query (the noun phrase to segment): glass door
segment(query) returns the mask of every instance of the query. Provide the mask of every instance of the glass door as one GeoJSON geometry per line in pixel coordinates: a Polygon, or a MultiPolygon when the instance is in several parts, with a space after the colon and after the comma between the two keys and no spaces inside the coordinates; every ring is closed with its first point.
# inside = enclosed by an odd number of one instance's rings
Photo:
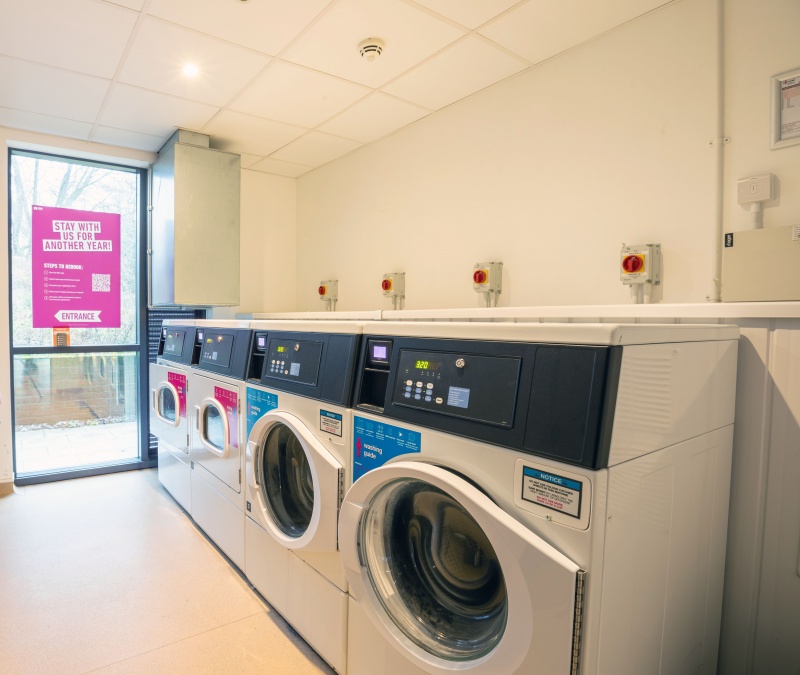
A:
{"type": "Polygon", "coordinates": [[[12,149],[9,158],[9,237],[14,466],[17,485],[149,466],[146,403],[143,399],[147,365],[146,316],[146,170],[12,149]]]}

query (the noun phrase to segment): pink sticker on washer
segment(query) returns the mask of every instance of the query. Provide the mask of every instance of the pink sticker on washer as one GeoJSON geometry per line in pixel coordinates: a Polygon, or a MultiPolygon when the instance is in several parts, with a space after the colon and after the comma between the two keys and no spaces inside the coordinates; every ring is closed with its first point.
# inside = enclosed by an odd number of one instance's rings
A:
{"type": "Polygon", "coordinates": [[[174,386],[178,393],[179,417],[186,418],[186,384],[187,378],[185,375],[168,371],[168,383],[174,386]]]}
{"type": "Polygon", "coordinates": [[[221,387],[214,386],[214,397],[225,409],[228,422],[229,432],[229,437],[228,442],[230,446],[238,448],[238,392],[228,390],[221,387]]]}

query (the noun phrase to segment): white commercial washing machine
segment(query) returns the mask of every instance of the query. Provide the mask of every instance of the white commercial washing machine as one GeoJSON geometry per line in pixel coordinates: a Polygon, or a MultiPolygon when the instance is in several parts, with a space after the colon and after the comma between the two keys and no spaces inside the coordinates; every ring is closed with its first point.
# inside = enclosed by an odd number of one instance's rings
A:
{"type": "Polygon", "coordinates": [[[189,455],[189,429],[187,413],[187,392],[193,358],[194,322],[164,320],[162,327],[158,349],[157,362],[149,365],[149,420],[150,432],[158,438],[158,476],[161,483],[187,512],[191,513],[191,473],[189,455]]]}
{"type": "Polygon", "coordinates": [[[365,328],[354,400],[354,482],[339,513],[339,545],[350,585],[348,675],[476,674],[715,674],[720,623],[730,475],[738,328],[727,326],[547,324],[374,324],[365,328]]]}
{"type": "Polygon", "coordinates": [[[350,484],[352,417],[350,405],[361,325],[356,323],[316,322],[253,323],[254,336],[247,389],[247,433],[246,576],[265,598],[334,669],[341,673],[346,669],[347,581],[338,551],[337,528],[339,509],[344,492],[350,484]]]}
{"type": "Polygon", "coordinates": [[[248,322],[197,320],[195,342],[199,354],[190,385],[188,403],[190,426],[190,444],[192,517],[196,522],[237,567],[244,570],[244,448],[245,444],[243,415],[244,383],[250,348],[251,333],[248,322]]]}

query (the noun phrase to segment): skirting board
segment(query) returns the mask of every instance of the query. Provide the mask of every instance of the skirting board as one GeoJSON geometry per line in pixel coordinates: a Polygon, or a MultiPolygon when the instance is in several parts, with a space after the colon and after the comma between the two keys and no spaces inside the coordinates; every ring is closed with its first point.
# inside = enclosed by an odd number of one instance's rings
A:
{"type": "Polygon", "coordinates": [[[7,482],[0,482],[0,497],[4,497],[8,495],[13,494],[14,490],[14,486],[13,482],[9,481],[7,482]]]}

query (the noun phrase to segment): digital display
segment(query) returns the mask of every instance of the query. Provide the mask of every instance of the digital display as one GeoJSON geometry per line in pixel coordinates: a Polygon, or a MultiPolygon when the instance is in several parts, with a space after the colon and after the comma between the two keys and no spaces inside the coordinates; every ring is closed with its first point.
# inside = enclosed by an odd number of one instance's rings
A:
{"type": "Polygon", "coordinates": [[[184,337],[185,333],[181,331],[177,331],[173,332],[169,332],[165,334],[165,338],[164,353],[179,357],[182,355],[184,337]]]}
{"type": "Polygon", "coordinates": [[[415,364],[415,368],[419,370],[434,371],[438,370],[441,364],[438,362],[426,360],[417,360],[415,364]]]}
{"type": "Polygon", "coordinates": [[[372,344],[372,358],[377,360],[381,360],[385,361],[387,358],[387,346],[379,344],[372,344]]]}
{"type": "Polygon", "coordinates": [[[257,344],[259,349],[261,350],[265,349],[266,345],[266,336],[259,335],[257,339],[257,344]]]}
{"type": "Polygon", "coordinates": [[[276,350],[279,353],[285,353],[286,351],[286,347],[284,346],[278,346],[276,350]]]}

